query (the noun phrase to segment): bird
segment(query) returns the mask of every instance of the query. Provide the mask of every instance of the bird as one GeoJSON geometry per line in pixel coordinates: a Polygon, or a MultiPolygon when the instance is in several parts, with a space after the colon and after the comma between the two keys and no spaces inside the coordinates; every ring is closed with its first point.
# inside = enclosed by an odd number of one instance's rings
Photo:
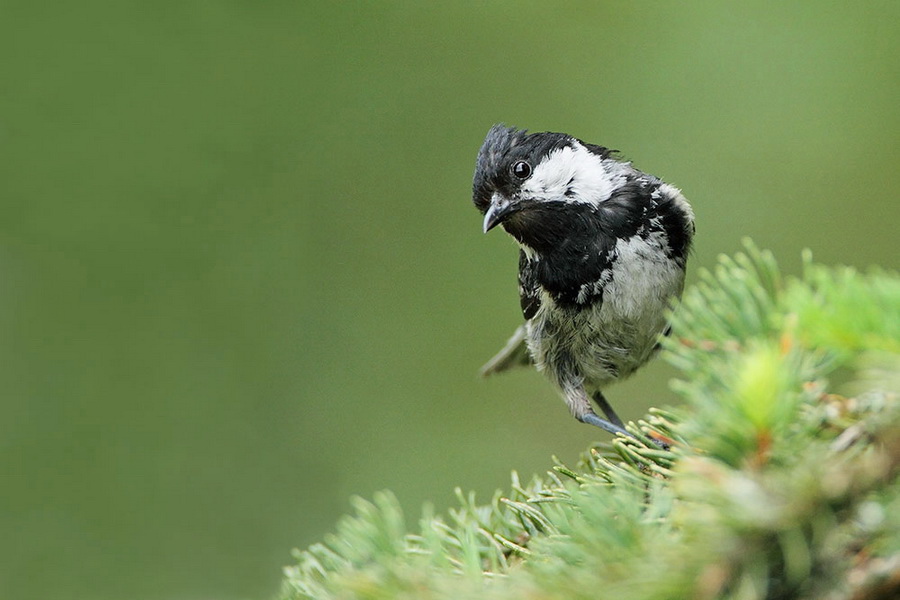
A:
{"type": "Polygon", "coordinates": [[[683,292],[687,260],[695,230],[693,209],[678,188],[636,168],[615,150],[589,143],[565,133],[533,132],[497,123],[488,132],[478,153],[473,180],[473,203],[483,216],[482,227],[484,234],[500,226],[518,243],[518,287],[523,320],[503,349],[482,367],[482,374],[489,375],[531,363],[551,380],[577,420],[613,433],[632,437],[602,392],[611,383],[629,377],[657,353],[661,336],[668,335],[667,310],[683,292]],[[601,417],[592,409],[592,400],[606,418],[601,417]]]}

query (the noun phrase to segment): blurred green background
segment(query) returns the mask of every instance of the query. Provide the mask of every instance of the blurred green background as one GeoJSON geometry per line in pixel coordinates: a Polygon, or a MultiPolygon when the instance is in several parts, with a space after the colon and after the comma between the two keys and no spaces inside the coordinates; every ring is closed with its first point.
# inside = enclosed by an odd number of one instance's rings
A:
{"type": "MultiPolygon", "coordinates": [[[[485,498],[507,484],[510,468],[526,474],[547,469],[552,454],[569,461],[602,433],[573,421],[551,387],[532,371],[481,382],[475,374],[518,324],[515,244],[500,231],[484,237],[469,195],[474,158],[486,130],[497,120],[534,130],[561,130],[620,150],[637,165],[681,187],[696,209],[698,234],[690,277],[750,235],[796,273],[801,248],[811,247],[820,262],[896,267],[900,149],[900,2],[830,2],[334,3],[190,0],[177,2],[0,3],[0,477],[0,598],[266,599],[275,592],[292,547],[315,543],[348,508],[348,497],[390,487],[415,519],[424,500],[445,509],[457,484],[485,498]]],[[[676,402],[666,383],[675,373],[660,361],[608,394],[625,418],[637,418],[650,403],[676,402]]]]}

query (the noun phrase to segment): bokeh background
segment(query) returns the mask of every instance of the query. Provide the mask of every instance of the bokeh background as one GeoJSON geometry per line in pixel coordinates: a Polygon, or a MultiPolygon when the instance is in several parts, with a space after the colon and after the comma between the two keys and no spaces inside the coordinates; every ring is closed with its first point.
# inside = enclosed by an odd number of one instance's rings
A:
{"type": "MultiPolygon", "coordinates": [[[[497,120],[534,130],[558,130],[616,148],[643,168],[681,187],[696,209],[698,233],[690,278],[748,236],[775,252],[788,272],[798,272],[800,249],[810,247],[820,262],[897,268],[900,173],[900,6],[899,2],[496,2],[492,3],[229,1],[35,3],[0,1],[0,597],[13,599],[232,599],[272,597],[292,548],[316,542],[349,509],[349,497],[391,488],[414,520],[426,501],[444,510],[458,485],[486,499],[516,470],[526,475],[549,468],[551,454],[569,461],[602,433],[573,421],[551,387],[531,371],[482,382],[475,374],[518,324],[515,244],[500,231],[484,236],[469,194],[474,158],[486,130],[497,120]]],[[[660,361],[608,393],[625,418],[638,418],[649,405],[677,402],[667,383],[676,374],[660,361]]]]}

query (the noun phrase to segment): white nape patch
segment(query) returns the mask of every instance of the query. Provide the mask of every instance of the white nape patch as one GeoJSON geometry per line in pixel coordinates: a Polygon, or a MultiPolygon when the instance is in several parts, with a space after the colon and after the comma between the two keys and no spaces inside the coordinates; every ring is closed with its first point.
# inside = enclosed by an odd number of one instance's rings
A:
{"type": "Polygon", "coordinates": [[[672,198],[675,205],[682,210],[690,222],[694,222],[694,214],[691,206],[687,201],[679,189],[672,185],[667,183],[664,183],[660,186],[659,191],[672,198]]]}
{"type": "Polygon", "coordinates": [[[579,203],[598,204],[608,199],[616,188],[623,184],[629,168],[627,164],[610,159],[605,159],[591,152],[578,142],[573,140],[573,146],[568,146],[552,151],[544,160],[534,167],[532,175],[522,186],[521,191],[522,197],[543,201],[555,201],[566,200],[579,203]]]}

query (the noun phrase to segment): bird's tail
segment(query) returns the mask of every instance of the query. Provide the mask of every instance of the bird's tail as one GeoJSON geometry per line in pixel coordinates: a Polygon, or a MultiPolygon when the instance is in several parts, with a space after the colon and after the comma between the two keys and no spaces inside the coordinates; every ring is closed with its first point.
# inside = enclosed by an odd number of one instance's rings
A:
{"type": "Polygon", "coordinates": [[[523,325],[517,329],[501,351],[489,360],[480,370],[481,375],[486,377],[509,369],[514,367],[532,364],[530,358],[525,340],[526,337],[525,326],[523,325]]]}

